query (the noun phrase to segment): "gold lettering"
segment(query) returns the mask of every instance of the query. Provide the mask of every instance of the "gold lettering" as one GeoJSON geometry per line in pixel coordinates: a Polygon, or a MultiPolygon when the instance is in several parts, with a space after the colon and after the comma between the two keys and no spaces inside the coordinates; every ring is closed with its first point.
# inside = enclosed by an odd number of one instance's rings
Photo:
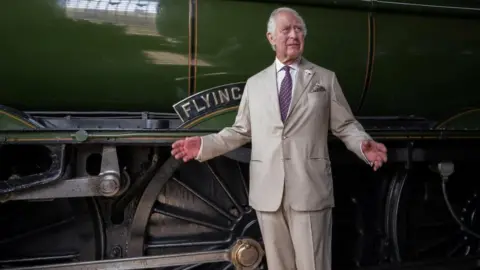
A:
{"type": "Polygon", "coordinates": [[[220,95],[220,99],[221,101],[219,102],[223,103],[227,102],[231,99],[230,98],[228,94],[228,89],[224,89],[223,91],[221,90],[218,91],[219,97],[220,95]]]}
{"type": "Polygon", "coordinates": [[[206,103],[207,108],[210,108],[211,105],[210,104],[209,99],[210,95],[209,97],[208,92],[205,96],[201,96],[202,100],[206,103]]]}
{"type": "Polygon", "coordinates": [[[190,103],[185,103],[180,106],[182,107],[187,118],[191,117],[190,116],[188,112],[189,110],[190,112],[190,103]],[[188,109],[186,108],[188,105],[188,109]]]}
{"type": "Polygon", "coordinates": [[[238,87],[233,87],[232,89],[231,87],[232,98],[235,100],[240,100],[242,96],[241,96],[240,92],[240,88],[238,87]]]}
{"type": "Polygon", "coordinates": [[[206,108],[202,106],[202,107],[199,108],[196,102],[196,100],[192,100],[193,103],[197,111],[200,112],[206,109],[206,108]]]}

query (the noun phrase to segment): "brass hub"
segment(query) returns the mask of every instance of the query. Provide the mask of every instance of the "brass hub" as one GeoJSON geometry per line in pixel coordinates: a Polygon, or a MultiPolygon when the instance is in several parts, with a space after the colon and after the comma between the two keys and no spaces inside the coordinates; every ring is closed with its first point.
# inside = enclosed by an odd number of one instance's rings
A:
{"type": "Polygon", "coordinates": [[[257,268],[260,264],[263,258],[264,254],[263,248],[261,246],[258,242],[252,239],[248,238],[243,238],[245,239],[240,239],[235,243],[231,249],[230,256],[230,260],[237,270],[253,270],[257,268]]]}

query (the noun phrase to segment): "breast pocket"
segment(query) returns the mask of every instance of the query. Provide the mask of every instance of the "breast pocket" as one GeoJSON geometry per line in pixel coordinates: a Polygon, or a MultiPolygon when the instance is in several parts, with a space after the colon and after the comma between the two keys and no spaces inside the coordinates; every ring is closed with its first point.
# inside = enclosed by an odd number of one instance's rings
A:
{"type": "Polygon", "coordinates": [[[313,92],[311,91],[307,93],[308,104],[310,108],[311,109],[315,111],[322,111],[328,108],[328,103],[329,105],[328,99],[328,95],[326,91],[317,91],[313,92]]]}

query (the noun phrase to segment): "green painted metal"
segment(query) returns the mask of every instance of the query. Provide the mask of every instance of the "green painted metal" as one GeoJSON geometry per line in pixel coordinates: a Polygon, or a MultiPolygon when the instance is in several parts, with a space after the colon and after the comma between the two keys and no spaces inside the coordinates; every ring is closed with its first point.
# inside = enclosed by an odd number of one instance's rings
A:
{"type": "Polygon", "coordinates": [[[0,111],[0,130],[21,130],[26,129],[30,130],[34,128],[34,127],[27,122],[22,119],[16,117],[4,111],[0,111]]]}
{"type": "MultiPolygon", "coordinates": [[[[265,38],[267,17],[274,8],[285,5],[295,8],[304,18],[308,27],[305,56],[311,61],[336,72],[351,107],[358,116],[415,115],[440,121],[466,109],[480,107],[476,68],[480,59],[480,4],[475,1],[405,1],[301,0],[295,1],[271,0],[255,1],[198,0],[131,1],[136,8],[145,12],[125,12],[117,1],[91,0],[88,8],[80,6],[87,1],[41,0],[10,0],[2,2],[0,10],[0,30],[2,37],[0,44],[0,103],[20,110],[64,110],[77,111],[96,110],[173,112],[172,105],[193,93],[217,86],[234,82],[241,82],[272,63],[274,55],[265,38]]],[[[231,124],[235,113],[229,112],[211,120],[204,119],[197,127],[220,127],[231,124]]]]}
{"type": "MultiPolygon", "coordinates": [[[[187,95],[187,81],[180,79],[187,76],[188,64],[188,6],[183,5],[178,9],[175,3],[184,1],[173,1],[166,9],[172,9],[171,19],[165,22],[160,14],[131,14],[127,16],[111,11],[107,13],[101,10],[90,12],[80,9],[62,7],[63,1],[47,0],[2,1],[0,11],[0,30],[2,37],[0,44],[0,103],[20,110],[138,110],[171,111],[171,104],[187,95]],[[169,25],[172,30],[164,37],[156,27],[164,24],[169,25]]],[[[92,1],[93,4],[108,3],[108,1],[92,1]]],[[[71,5],[78,5],[70,0],[71,5]]]]}
{"type": "MultiPolygon", "coordinates": [[[[245,81],[250,76],[272,64],[274,59],[274,53],[266,39],[266,26],[267,20],[272,10],[281,5],[265,3],[207,0],[199,1],[198,10],[198,49],[199,57],[211,57],[207,59],[218,59],[218,66],[207,67],[203,66],[198,67],[197,89],[205,89],[218,85],[239,81],[245,81]],[[221,33],[211,30],[219,27],[219,25],[223,25],[221,33]],[[220,74],[216,76],[201,77],[203,74],[220,74]]],[[[305,51],[305,57],[311,61],[324,66],[344,75],[340,77],[347,96],[352,107],[357,107],[359,102],[365,78],[368,53],[368,13],[354,10],[345,10],[327,9],[305,6],[291,5],[303,16],[307,24],[308,30],[305,51]],[[339,19],[341,15],[348,19],[339,19]]],[[[231,124],[233,117],[226,123],[231,124]]]]}
{"type": "Polygon", "coordinates": [[[469,18],[452,18],[397,14],[379,14],[375,15],[376,35],[374,69],[371,85],[362,111],[362,115],[374,115],[380,113],[386,115],[408,115],[413,114],[432,119],[443,119],[468,108],[480,107],[480,88],[476,82],[478,75],[477,68],[480,63],[480,20],[469,18]]]}
{"type": "Polygon", "coordinates": [[[236,110],[234,111],[226,112],[224,113],[207,117],[203,120],[191,125],[186,125],[185,128],[200,130],[207,129],[212,129],[227,126],[231,126],[234,122],[234,121],[236,114],[236,110]]]}

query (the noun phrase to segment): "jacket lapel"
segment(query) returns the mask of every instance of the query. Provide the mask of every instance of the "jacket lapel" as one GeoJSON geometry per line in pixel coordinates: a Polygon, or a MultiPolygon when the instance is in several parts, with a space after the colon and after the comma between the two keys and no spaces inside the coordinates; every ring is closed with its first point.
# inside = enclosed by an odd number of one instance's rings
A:
{"type": "Polygon", "coordinates": [[[307,59],[302,58],[299,64],[299,69],[297,73],[297,76],[296,83],[293,90],[294,91],[291,103],[291,108],[286,120],[287,121],[293,113],[297,104],[300,99],[300,98],[307,88],[315,72],[315,71],[312,64],[306,60],[307,59]]]}
{"type": "MultiPolygon", "coordinates": [[[[272,117],[271,119],[276,123],[283,125],[283,123],[281,120],[280,108],[279,103],[277,87],[277,78],[276,74],[275,61],[266,71],[266,77],[264,81],[267,98],[267,102],[269,102],[265,104],[271,104],[272,106],[272,115],[268,118],[272,117]]],[[[266,106],[267,109],[270,106],[266,106]]]]}

